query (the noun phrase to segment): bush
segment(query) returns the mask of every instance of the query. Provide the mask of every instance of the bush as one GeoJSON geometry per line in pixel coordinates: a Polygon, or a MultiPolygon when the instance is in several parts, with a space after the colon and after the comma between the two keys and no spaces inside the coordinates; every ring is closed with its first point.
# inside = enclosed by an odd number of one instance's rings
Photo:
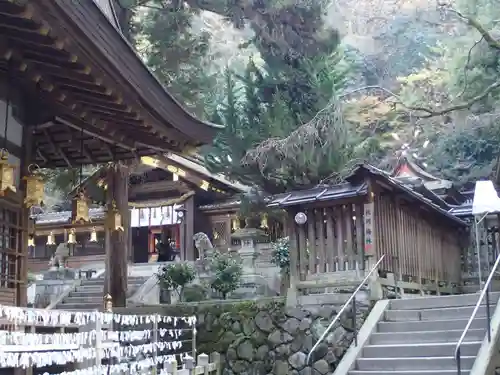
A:
{"type": "Polygon", "coordinates": [[[232,292],[238,288],[240,284],[243,272],[242,268],[241,261],[237,259],[229,254],[223,254],[217,251],[213,256],[211,265],[211,269],[213,273],[213,276],[210,287],[221,294],[223,299],[226,299],[228,294],[232,292]]]}
{"type": "Polygon", "coordinates": [[[277,240],[277,241],[272,243],[272,250],[273,248],[271,262],[277,266],[281,269],[282,273],[288,274],[290,268],[289,245],[290,247],[289,238],[285,237],[277,240]]]}
{"type": "Polygon", "coordinates": [[[192,284],[194,285],[189,285],[184,288],[183,296],[184,298],[184,302],[195,302],[207,300],[209,299],[209,291],[205,286],[198,284],[192,284]]]}
{"type": "Polygon", "coordinates": [[[159,268],[158,272],[156,275],[161,289],[171,291],[173,290],[177,292],[179,296],[179,300],[182,301],[183,300],[184,290],[185,286],[190,283],[194,280],[196,275],[195,270],[189,263],[176,262],[176,263],[169,264],[159,268]]]}

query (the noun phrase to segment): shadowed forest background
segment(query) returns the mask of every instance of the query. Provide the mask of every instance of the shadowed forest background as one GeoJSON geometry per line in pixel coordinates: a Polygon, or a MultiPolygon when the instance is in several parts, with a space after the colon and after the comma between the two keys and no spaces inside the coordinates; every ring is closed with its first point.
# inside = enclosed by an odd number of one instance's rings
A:
{"type": "MultiPolygon", "coordinates": [[[[500,11],[497,0],[337,0],[115,0],[117,16],[126,36],[156,76],[182,104],[199,118],[226,126],[213,143],[199,151],[207,167],[269,194],[336,181],[355,163],[365,160],[383,169],[390,169],[402,152],[433,174],[462,184],[481,178],[495,177],[500,146],[500,11]]],[[[58,170],[49,175],[54,204],[76,180],[74,170],[58,170]]]]}

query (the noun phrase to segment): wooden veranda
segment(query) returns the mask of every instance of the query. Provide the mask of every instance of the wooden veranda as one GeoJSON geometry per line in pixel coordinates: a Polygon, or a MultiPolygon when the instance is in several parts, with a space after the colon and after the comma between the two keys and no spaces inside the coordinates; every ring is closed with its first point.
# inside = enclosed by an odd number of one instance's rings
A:
{"type": "Polygon", "coordinates": [[[275,197],[269,207],[283,208],[287,213],[287,228],[290,241],[290,271],[291,287],[299,290],[342,286],[360,281],[364,276],[364,269],[368,270],[381,256],[386,255],[377,272],[382,285],[392,286],[402,292],[406,290],[435,293],[451,293],[460,282],[461,257],[463,249],[467,246],[467,227],[465,223],[433,203],[432,197],[426,197],[399,182],[386,173],[368,165],[357,166],[345,183],[331,186],[320,186],[310,190],[293,192],[275,197]]]}

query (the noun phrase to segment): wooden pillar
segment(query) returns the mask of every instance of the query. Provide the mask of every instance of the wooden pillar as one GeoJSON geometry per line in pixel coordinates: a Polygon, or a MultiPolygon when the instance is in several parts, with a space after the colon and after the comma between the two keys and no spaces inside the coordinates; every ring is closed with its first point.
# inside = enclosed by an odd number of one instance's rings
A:
{"type": "Polygon", "coordinates": [[[126,307],[126,301],[128,268],[129,250],[130,217],[128,207],[128,186],[129,168],[121,164],[108,168],[107,179],[108,187],[106,201],[109,209],[114,201],[118,210],[121,214],[122,220],[123,231],[111,229],[107,224],[105,228],[106,262],[106,280],[105,293],[109,293],[112,297],[113,306],[118,307],[126,307]]]}
{"type": "MultiPolygon", "coordinates": [[[[374,196],[378,193],[374,190],[373,182],[368,179],[368,190],[367,199],[365,203],[363,215],[364,219],[364,253],[367,258],[366,270],[368,272],[374,267],[378,260],[378,256],[381,256],[382,249],[377,246],[381,244],[382,217],[376,213],[381,207],[382,200],[378,197],[374,196]]],[[[383,298],[383,292],[382,287],[378,279],[378,272],[374,271],[371,276],[369,281],[370,287],[370,300],[378,300],[383,298]]]]}
{"type": "MultiPolygon", "coordinates": [[[[21,221],[22,228],[20,249],[16,250],[21,253],[17,260],[17,270],[19,278],[23,283],[17,285],[16,296],[17,306],[27,306],[27,286],[28,272],[27,263],[29,250],[28,245],[29,234],[28,230],[29,224],[29,216],[30,210],[24,206],[22,202],[21,218],[20,223],[21,221]]],[[[23,202],[26,195],[26,184],[22,179],[22,177],[27,175],[30,163],[31,163],[33,154],[33,129],[24,125],[23,130],[23,142],[24,154],[22,157],[20,168],[20,174],[19,189],[22,193],[23,202]]]]}
{"type": "Polygon", "coordinates": [[[127,218],[128,220],[126,228],[127,230],[127,239],[128,245],[127,243],[128,255],[128,262],[130,263],[134,263],[134,250],[132,244],[132,236],[131,217],[131,213],[132,211],[129,207],[127,210],[127,218]]]}
{"type": "Polygon", "coordinates": [[[290,271],[289,286],[286,297],[286,307],[296,307],[298,303],[297,284],[299,280],[299,253],[297,230],[297,226],[294,218],[296,213],[295,210],[289,210],[287,214],[285,226],[286,226],[289,239],[289,253],[290,271]]]}
{"type": "Polygon", "coordinates": [[[186,200],[184,206],[186,210],[186,214],[184,222],[185,238],[186,243],[185,244],[185,248],[186,260],[195,260],[193,235],[194,237],[194,226],[195,206],[194,197],[192,196],[186,200]]]}

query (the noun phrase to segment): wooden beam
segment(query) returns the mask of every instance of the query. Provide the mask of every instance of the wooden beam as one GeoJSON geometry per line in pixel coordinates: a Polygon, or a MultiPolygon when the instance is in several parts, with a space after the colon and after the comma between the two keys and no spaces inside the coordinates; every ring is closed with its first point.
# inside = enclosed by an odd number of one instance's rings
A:
{"type": "Polygon", "coordinates": [[[46,164],[48,161],[49,160],[38,147],[36,150],[36,152],[37,156],[41,159],[44,164],[46,164]]]}
{"type": "Polygon", "coordinates": [[[53,140],[47,129],[43,129],[42,131],[55,153],[57,153],[67,164],[69,168],[72,168],[72,164],[69,159],[63,151],[53,140]]]}
{"type": "MultiPolygon", "coordinates": [[[[97,123],[98,119],[90,115],[90,112],[79,104],[65,92],[60,92],[57,87],[56,87],[45,78],[43,78],[42,74],[32,69],[32,73],[28,73],[32,80],[38,83],[40,87],[46,91],[48,95],[55,96],[56,103],[59,102],[59,104],[66,103],[71,107],[65,111],[71,110],[75,112],[80,112],[80,118],[89,118],[91,123],[97,123]]],[[[8,49],[9,59],[14,58],[20,65],[20,71],[25,73],[29,70],[30,66],[23,61],[23,56],[18,50],[8,49]]],[[[123,147],[125,135],[122,135],[121,140],[117,137],[121,147],[123,147]]],[[[71,122],[82,122],[80,128],[84,127],[81,119],[73,118],[71,122]]],[[[4,38],[0,37],[1,44],[6,45],[4,38]]],[[[135,147],[134,143],[130,143],[129,149],[134,149],[135,147]]],[[[115,139],[107,142],[111,143],[115,143],[115,139]]]]}
{"type": "Polygon", "coordinates": [[[82,136],[81,134],[77,136],[74,132],[72,132],[70,127],[68,127],[67,130],[68,133],[70,138],[70,141],[74,146],[76,141],[77,145],[78,146],[75,147],[79,149],[81,154],[85,157],[90,164],[95,164],[95,162],[89,151],[85,145],[85,139],[83,139],[83,145],[82,142],[82,136]]]}
{"type": "Polygon", "coordinates": [[[168,181],[163,180],[165,181],[147,182],[137,185],[133,185],[129,187],[129,194],[133,196],[135,195],[163,191],[163,192],[172,191],[179,191],[183,187],[183,183],[179,181],[168,181]]]}
{"type": "Polygon", "coordinates": [[[70,127],[77,130],[81,130],[83,128],[85,134],[95,137],[108,144],[114,144],[129,151],[135,149],[134,143],[122,140],[114,140],[108,136],[105,132],[96,128],[91,130],[88,125],[84,121],[68,116],[63,117],[57,117],[56,121],[62,124],[70,127]]]}

